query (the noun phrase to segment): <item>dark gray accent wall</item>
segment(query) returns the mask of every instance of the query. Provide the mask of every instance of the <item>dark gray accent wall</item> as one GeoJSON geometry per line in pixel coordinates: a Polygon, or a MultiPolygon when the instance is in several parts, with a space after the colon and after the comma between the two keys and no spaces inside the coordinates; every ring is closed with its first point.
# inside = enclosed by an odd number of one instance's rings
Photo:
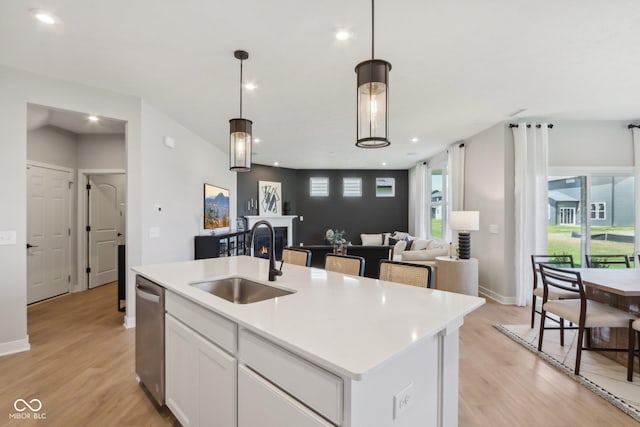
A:
{"type": "Polygon", "coordinates": [[[298,170],[253,164],[251,172],[238,173],[237,182],[238,199],[237,216],[256,215],[256,210],[249,211],[246,202],[252,198],[257,201],[258,180],[282,182],[283,210],[286,203],[289,208],[288,214],[302,216],[304,220],[295,220],[293,240],[296,245],[302,242],[307,245],[324,243],[324,233],[329,228],[345,230],[347,239],[354,244],[360,244],[360,234],[390,232],[397,230],[404,231],[408,230],[408,170],[298,170]],[[328,177],[330,186],[329,197],[309,197],[310,180],[312,176],[328,177]],[[343,197],[342,193],[343,177],[362,177],[363,197],[343,197]],[[395,197],[375,197],[375,180],[379,177],[395,177],[395,197]]]}
{"type": "Polygon", "coordinates": [[[346,239],[355,244],[360,244],[360,233],[379,233],[398,230],[405,232],[408,228],[408,170],[297,170],[297,215],[304,216],[304,221],[299,222],[297,240],[306,244],[318,244],[323,242],[325,232],[328,228],[346,230],[346,239]],[[310,177],[329,177],[329,197],[309,197],[310,177]],[[362,177],[362,197],[343,197],[342,177],[362,177]],[[395,177],[395,197],[376,197],[375,182],[377,177],[395,177]]]}

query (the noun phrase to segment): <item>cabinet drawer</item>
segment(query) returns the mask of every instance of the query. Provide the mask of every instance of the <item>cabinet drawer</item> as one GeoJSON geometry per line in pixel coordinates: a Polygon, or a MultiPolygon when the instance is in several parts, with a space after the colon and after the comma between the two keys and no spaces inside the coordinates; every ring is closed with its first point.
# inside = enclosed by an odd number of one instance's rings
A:
{"type": "Polygon", "coordinates": [[[282,427],[286,426],[305,427],[334,427],[332,425],[273,385],[243,366],[239,366],[238,371],[238,427],[282,427]]]}
{"type": "Polygon", "coordinates": [[[232,354],[236,354],[236,335],[237,327],[235,323],[225,318],[210,311],[209,310],[174,293],[166,291],[166,311],[189,326],[200,334],[232,354]]]}
{"type": "Polygon", "coordinates": [[[343,384],[342,379],[270,342],[245,329],[241,329],[239,336],[239,359],[244,363],[317,412],[338,425],[342,424],[343,394],[343,384]]]}

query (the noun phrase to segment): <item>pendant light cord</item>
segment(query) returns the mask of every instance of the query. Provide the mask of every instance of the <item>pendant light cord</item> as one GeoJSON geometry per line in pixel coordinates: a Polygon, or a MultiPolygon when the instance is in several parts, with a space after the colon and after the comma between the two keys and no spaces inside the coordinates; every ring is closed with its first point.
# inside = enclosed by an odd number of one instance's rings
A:
{"type": "Polygon", "coordinates": [[[374,52],[375,39],[374,35],[375,33],[374,29],[375,25],[374,14],[374,0],[372,0],[372,44],[372,57],[371,55],[372,60],[375,59],[374,52]]]}
{"type": "Polygon", "coordinates": [[[242,118],[242,109],[243,105],[242,101],[243,91],[243,84],[242,86],[243,78],[243,61],[241,58],[240,63],[240,118],[242,118]]]}

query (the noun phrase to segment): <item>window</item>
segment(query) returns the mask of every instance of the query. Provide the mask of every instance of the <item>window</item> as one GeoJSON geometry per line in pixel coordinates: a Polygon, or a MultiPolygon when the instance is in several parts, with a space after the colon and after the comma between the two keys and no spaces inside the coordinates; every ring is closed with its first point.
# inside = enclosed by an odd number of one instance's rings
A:
{"type": "Polygon", "coordinates": [[[329,197],[329,177],[310,177],[310,197],[329,197]]]}
{"type": "Polygon", "coordinates": [[[559,208],[559,224],[564,225],[576,225],[576,209],[572,207],[569,208],[565,207],[563,208],[559,208]]]}
{"type": "Polygon", "coordinates": [[[606,220],[606,202],[594,202],[596,203],[591,203],[590,214],[592,220],[606,220]]]}
{"type": "Polygon", "coordinates": [[[395,178],[376,178],[376,197],[395,197],[395,178]]]}
{"type": "Polygon", "coordinates": [[[436,168],[429,170],[429,178],[430,184],[428,187],[430,190],[430,196],[428,201],[430,214],[429,233],[429,237],[441,239],[445,237],[446,225],[443,224],[445,219],[446,205],[446,163],[436,168]]]}
{"type": "Polygon", "coordinates": [[[362,179],[358,177],[344,177],[343,180],[343,197],[362,197],[362,179]]]}

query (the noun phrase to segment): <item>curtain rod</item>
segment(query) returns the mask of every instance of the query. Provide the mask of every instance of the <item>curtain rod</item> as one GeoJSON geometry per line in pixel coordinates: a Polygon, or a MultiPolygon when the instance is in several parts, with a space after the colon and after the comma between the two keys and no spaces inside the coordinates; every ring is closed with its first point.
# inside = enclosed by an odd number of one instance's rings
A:
{"type": "Polygon", "coordinates": [[[636,128],[640,128],[640,125],[630,124],[628,125],[628,129],[636,128]]]}
{"type": "MultiPolygon", "coordinates": [[[[518,124],[510,123],[509,126],[509,128],[518,128],[519,126],[518,124]]],[[[552,124],[547,124],[548,129],[551,129],[555,126],[552,124]]],[[[536,128],[541,128],[542,125],[540,124],[535,124],[536,128]]],[[[531,124],[527,124],[526,127],[529,128],[531,127],[531,124]]]]}

